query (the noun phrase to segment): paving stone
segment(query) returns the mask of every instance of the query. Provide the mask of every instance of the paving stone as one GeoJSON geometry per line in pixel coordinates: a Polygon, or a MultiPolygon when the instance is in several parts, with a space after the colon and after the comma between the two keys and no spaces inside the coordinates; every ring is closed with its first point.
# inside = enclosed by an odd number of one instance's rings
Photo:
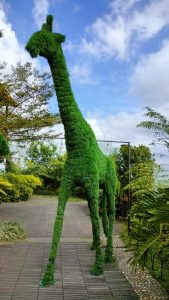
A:
{"type": "Polygon", "coordinates": [[[48,260],[50,250],[54,220],[55,220],[57,203],[55,197],[41,196],[34,196],[31,200],[21,203],[2,203],[0,213],[0,219],[5,216],[9,219],[14,219],[23,225],[27,233],[27,240],[18,242],[0,245],[0,300],[61,300],[77,300],[98,299],[107,300],[111,299],[122,300],[134,300],[139,299],[124,276],[119,270],[116,264],[106,264],[104,267],[104,275],[96,277],[91,275],[90,272],[95,259],[95,253],[90,250],[90,245],[92,241],[92,231],[90,219],[86,201],[68,204],[65,212],[64,225],[57,257],[55,275],[56,281],[55,285],[43,288],[39,288],[39,281],[45,271],[48,260]]]}

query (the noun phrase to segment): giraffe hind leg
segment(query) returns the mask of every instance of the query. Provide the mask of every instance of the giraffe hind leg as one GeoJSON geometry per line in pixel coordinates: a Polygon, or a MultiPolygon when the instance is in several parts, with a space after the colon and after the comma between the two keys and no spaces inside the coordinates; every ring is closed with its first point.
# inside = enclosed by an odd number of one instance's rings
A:
{"type": "Polygon", "coordinates": [[[106,237],[108,237],[109,223],[109,221],[107,215],[107,199],[106,194],[104,188],[103,190],[103,194],[102,209],[102,218],[103,230],[106,237]]]}
{"type": "Polygon", "coordinates": [[[94,249],[95,247],[96,253],[95,262],[91,271],[91,274],[97,276],[102,274],[103,272],[103,257],[100,242],[100,229],[99,210],[98,204],[99,190],[99,184],[92,182],[88,187],[86,190],[89,203],[90,214],[91,218],[93,234],[94,249]]]}
{"type": "Polygon", "coordinates": [[[105,262],[113,262],[115,259],[113,253],[113,246],[112,242],[113,236],[113,228],[115,216],[115,182],[113,187],[113,181],[112,180],[108,181],[107,180],[106,187],[107,205],[109,212],[108,221],[109,219],[109,226],[108,230],[107,243],[105,253],[105,262]]]}

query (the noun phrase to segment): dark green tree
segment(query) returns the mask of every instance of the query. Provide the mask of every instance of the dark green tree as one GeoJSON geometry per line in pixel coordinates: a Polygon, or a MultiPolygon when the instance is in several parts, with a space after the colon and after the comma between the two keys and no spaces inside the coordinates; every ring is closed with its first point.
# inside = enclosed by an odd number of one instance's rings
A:
{"type": "Polygon", "coordinates": [[[148,147],[143,145],[137,146],[130,146],[130,175],[129,172],[129,150],[128,145],[122,145],[118,153],[116,153],[116,159],[117,173],[118,179],[120,183],[120,192],[118,196],[118,215],[127,215],[128,205],[128,193],[129,195],[128,189],[130,188],[132,199],[132,201],[138,200],[143,194],[143,190],[149,189],[153,187],[154,177],[154,159],[148,147]],[[130,176],[130,185],[129,182],[129,174],[130,176]]]}
{"type": "Polygon", "coordinates": [[[9,154],[9,147],[7,142],[5,138],[1,132],[0,133],[0,160],[1,160],[6,156],[9,154]]]}

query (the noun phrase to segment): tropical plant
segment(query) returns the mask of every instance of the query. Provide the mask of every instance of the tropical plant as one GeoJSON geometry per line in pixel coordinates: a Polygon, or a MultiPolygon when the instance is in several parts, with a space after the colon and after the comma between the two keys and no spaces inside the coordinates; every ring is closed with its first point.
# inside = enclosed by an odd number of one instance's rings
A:
{"type": "MultiPolygon", "coordinates": [[[[164,265],[168,270],[169,266],[169,187],[164,189],[160,189],[155,192],[148,193],[144,200],[139,203],[133,205],[130,216],[131,218],[131,230],[130,234],[132,238],[136,241],[134,249],[135,254],[132,260],[132,264],[136,265],[138,263],[142,264],[143,269],[148,263],[153,271],[155,267],[158,263],[158,270],[160,270],[159,276],[163,279],[163,273],[164,265]]],[[[168,282],[169,281],[169,277],[167,277],[168,282]]]]}
{"type": "Polygon", "coordinates": [[[123,189],[125,191],[129,189],[127,188],[130,188],[132,195],[132,202],[144,200],[145,196],[148,192],[152,192],[155,188],[157,188],[158,183],[156,181],[157,174],[159,175],[161,170],[162,170],[160,166],[156,164],[154,160],[149,160],[151,161],[142,162],[131,165],[130,172],[131,176],[130,181],[130,183],[126,185],[123,189]]]}
{"type": "Polygon", "coordinates": [[[155,135],[155,138],[153,142],[155,144],[157,143],[164,144],[167,148],[169,151],[169,120],[164,116],[159,113],[148,107],[146,107],[147,113],[144,115],[152,120],[150,121],[144,121],[137,125],[139,127],[143,127],[154,131],[155,135]]]}

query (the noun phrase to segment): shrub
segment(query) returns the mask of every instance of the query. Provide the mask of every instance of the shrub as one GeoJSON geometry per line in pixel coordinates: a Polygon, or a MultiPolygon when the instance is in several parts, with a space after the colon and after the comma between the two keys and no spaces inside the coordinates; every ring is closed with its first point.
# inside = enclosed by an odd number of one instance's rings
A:
{"type": "Polygon", "coordinates": [[[6,221],[4,222],[0,222],[0,242],[13,241],[21,239],[23,239],[25,236],[24,230],[22,226],[16,222],[14,221],[6,221]]]}
{"type": "Polygon", "coordinates": [[[6,196],[8,191],[12,190],[13,189],[13,185],[10,183],[9,183],[7,179],[4,179],[1,175],[0,177],[0,197],[1,195],[0,200],[0,204],[1,202],[1,198],[2,196],[6,196]]]}
{"type": "Polygon", "coordinates": [[[7,190],[3,196],[2,195],[2,200],[6,202],[15,202],[24,201],[28,199],[33,193],[34,189],[38,186],[41,186],[41,182],[40,179],[32,175],[20,175],[12,173],[9,173],[5,175],[4,174],[3,179],[13,185],[13,188],[7,190]]]}

